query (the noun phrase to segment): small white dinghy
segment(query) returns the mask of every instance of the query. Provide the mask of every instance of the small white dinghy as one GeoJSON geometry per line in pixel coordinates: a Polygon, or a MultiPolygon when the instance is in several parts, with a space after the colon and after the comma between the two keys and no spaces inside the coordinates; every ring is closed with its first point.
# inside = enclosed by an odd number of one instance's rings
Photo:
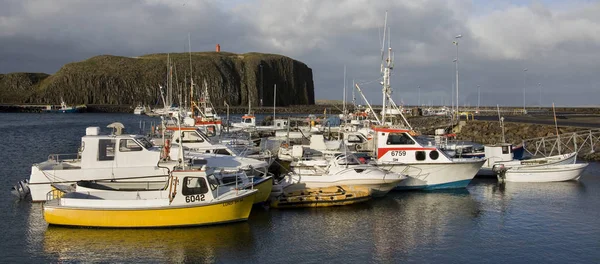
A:
{"type": "Polygon", "coordinates": [[[574,180],[578,180],[585,169],[588,165],[588,163],[579,163],[577,164],[565,164],[559,165],[537,166],[522,166],[509,168],[507,169],[501,165],[495,165],[493,170],[497,172],[498,180],[501,182],[554,182],[574,180]]]}

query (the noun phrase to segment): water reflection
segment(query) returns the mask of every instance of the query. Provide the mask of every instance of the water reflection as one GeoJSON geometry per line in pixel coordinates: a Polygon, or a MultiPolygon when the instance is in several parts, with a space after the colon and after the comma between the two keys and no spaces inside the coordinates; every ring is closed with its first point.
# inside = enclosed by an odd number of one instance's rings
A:
{"type": "MultiPolygon", "coordinates": [[[[440,243],[462,228],[462,224],[468,224],[480,214],[479,205],[471,196],[467,190],[447,192],[400,192],[390,193],[386,197],[361,204],[343,207],[294,210],[274,210],[270,212],[276,224],[271,225],[266,239],[271,240],[270,260],[274,262],[290,261],[295,262],[342,262],[346,261],[359,262],[380,262],[387,263],[401,261],[422,248],[440,243]],[[296,260],[293,256],[303,256],[296,260]]],[[[253,228],[256,224],[251,221],[253,228]]]]}
{"type": "Polygon", "coordinates": [[[392,193],[387,198],[374,205],[377,212],[373,217],[372,232],[374,245],[373,260],[390,263],[402,259],[411,254],[413,250],[423,246],[428,247],[442,242],[458,229],[462,229],[459,225],[471,222],[470,220],[478,217],[480,213],[479,204],[473,199],[467,190],[454,190],[456,191],[392,193]],[[396,213],[385,212],[393,209],[396,213]]]}
{"type": "Polygon", "coordinates": [[[253,241],[249,226],[246,222],[234,224],[206,227],[171,229],[90,229],[49,226],[44,235],[43,249],[47,254],[56,256],[59,261],[107,261],[146,262],[150,261],[169,262],[212,262],[221,261],[221,257],[227,257],[229,251],[233,249],[251,248],[253,241]]]}

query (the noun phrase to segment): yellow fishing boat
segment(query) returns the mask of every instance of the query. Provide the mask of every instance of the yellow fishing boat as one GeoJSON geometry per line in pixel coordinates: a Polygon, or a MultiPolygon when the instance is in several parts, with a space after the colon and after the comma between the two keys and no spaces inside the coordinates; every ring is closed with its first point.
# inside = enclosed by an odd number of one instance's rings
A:
{"type": "Polygon", "coordinates": [[[365,187],[334,186],[332,187],[308,189],[290,192],[284,192],[271,200],[270,207],[279,208],[319,207],[323,207],[347,205],[368,201],[371,197],[369,188],[365,187]]]}
{"type": "Polygon", "coordinates": [[[214,174],[223,184],[232,188],[245,189],[254,189],[258,190],[257,194],[256,194],[254,203],[257,204],[266,202],[269,198],[271,194],[273,187],[273,176],[253,177],[247,176],[244,171],[231,172],[220,170],[222,171],[215,172],[214,174]]]}
{"type": "Polygon", "coordinates": [[[191,226],[223,223],[247,220],[258,190],[254,189],[237,189],[224,186],[212,173],[208,174],[203,166],[202,169],[173,171],[169,178],[168,186],[165,190],[144,192],[145,191],[111,191],[103,190],[80,192],[70,192],[63,195],[59,198],[48,201],[44,204],[43,213],[45,220],[50,224],[55,225],[122,228],[191,226]]]}
{"type": "Polygon", "coordinates": [[[266,202],[269,198],[273,187],[273,181],[272,176],[267,176],[269,177],[261,178],[256,178],[255,177],[252,189],[253,188],[257,190],[257,194],[255,195],[255,199],[254,203],[256,204],[258,203],[262,203],[266,202]]]}

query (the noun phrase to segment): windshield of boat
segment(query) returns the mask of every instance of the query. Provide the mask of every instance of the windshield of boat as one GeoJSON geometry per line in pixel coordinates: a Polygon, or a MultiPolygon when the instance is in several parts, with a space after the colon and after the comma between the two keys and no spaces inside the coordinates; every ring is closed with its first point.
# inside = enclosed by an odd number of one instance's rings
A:
{"type": "Polygon", "coordinates": [[[211,190],[216,190],[219,185],[220,184],[218,179],[212,174],[207,176],[207,179],[210,186],[211,190]]]}
{"type": "Polygon", "coordinates": [[[358,159],[355,155],[351,154],[341,154],[335,158],[338,165],[359,165],[360,163],[358,159]]]}
{"type": "Polygon", "coordinates": [[[147,138],[143,137],[139,137],[135,139],[146,149],[149,149],[153,147],[154,146],[147,138]]]}

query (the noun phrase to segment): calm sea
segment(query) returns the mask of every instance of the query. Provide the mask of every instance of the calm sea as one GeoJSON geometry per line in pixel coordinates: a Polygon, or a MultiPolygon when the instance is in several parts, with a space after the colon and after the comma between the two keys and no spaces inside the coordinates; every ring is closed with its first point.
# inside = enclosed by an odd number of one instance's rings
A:
{"type": "Polygon", "coordinates": [[[10,187],[21,179],[28,178],[31,164],[45,160],[50,153],[75,153],[87,126],[104,127],[115,120],[124,123],[129,132],[138,132],[142,120],[147,128],[158,119],[127,114],[0,114],[0,178],[4,189],[0,193],[1,222],[0,263],[74,262],[206,262],[229,263],[396,263],[404,262],[434,263],[600,263],[600,164],[592,162],[579,182],[499,185],[493,180],[475,180],[466,190],[446,192],[393,192],[382,198],[354,206],[314,209],[280,210],[255,207],[247,222],[198,228],[125,230],[71,228],[48,226],[41,215],[41,205],[17,201],[10,194],[10,187]]]}

